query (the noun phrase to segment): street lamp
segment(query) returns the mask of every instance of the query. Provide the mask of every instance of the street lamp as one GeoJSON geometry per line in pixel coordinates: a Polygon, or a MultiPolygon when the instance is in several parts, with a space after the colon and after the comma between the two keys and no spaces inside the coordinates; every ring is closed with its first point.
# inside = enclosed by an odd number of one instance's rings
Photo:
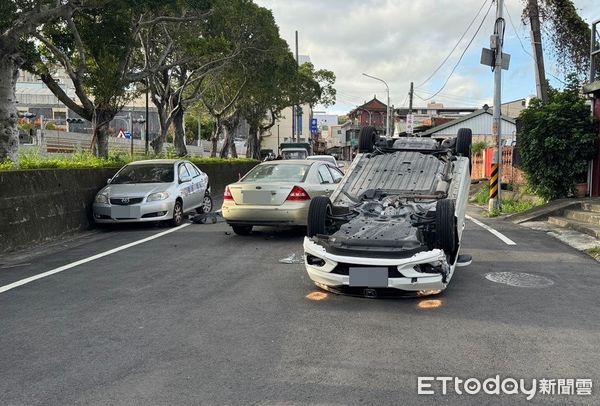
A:
{"type": "Polygon", "coordinates": [[[362,73],[362,75],[381,82],[386,86],[387,97],[386,116],[386,136],[391,138],[390,131],[390,100],[389,87],[387,83],[382,79],[369,75],[365,73],[362,73]]]}

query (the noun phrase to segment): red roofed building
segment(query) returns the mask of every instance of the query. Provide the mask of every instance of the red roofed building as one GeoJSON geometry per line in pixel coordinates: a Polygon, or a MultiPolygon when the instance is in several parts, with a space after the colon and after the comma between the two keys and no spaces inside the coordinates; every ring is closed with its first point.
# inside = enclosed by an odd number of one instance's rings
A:
{"type": "Polygon", "coordinates": [[[375,126],[380,132],[384,133],[387,125],[386,115],[387,113],[387,105],[379,100],[378,100],[375,95],[373,99],[358,107],[351,111],[348,115],[351,120],[355,120],[359,127],[370,126],[375,126]]]}

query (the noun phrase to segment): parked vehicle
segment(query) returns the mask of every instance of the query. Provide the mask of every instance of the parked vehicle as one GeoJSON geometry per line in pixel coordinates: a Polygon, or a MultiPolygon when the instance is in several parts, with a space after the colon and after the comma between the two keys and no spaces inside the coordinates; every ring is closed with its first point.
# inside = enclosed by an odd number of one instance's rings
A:
{"type": "Polygon", "coordinates": [[[222,209],[222,215],[236,234],[246,235],[251,233],[253,226],[259,225],[266,226],[276,226],[285,225],[306,226],[308,210],[311,199],[328,196],[333,191],[335,184],[341,181],[343,174],[336,168],[324,162],[304,160],[276,160],[259,164],[246,174],[241,180],[226,187],[222,209]]]}
{"type": "Polygon", "coordinates": [[[342,169],[345,166],[342,164],[337,162],[336,158],[330,155],[313,155],[308,157],[305,159],[312,160],[317,160],[327,162],[331,164],[335,167],[342,169]]]}
{"type": "Polygon", "coordinates": [[[280,147],[282,159],[305,159],[311,155],[311,147],[309,143],[281,143],[280,147]]]}
{"type": "Polygon", "coordinates": [[[175,160],[161,159],[155,160],[138,161],[126,165],[118,171],[96,195],[93,205],[93,216],[96,223],[118,223],[168,221],[174,226],[182,224],[185,214],[192,211],[205,212],[212,210],[212,204],[208,176],[192,163],[184,160],[175,160]]]}
{"type": "Polygon", "coordinates": [[[309,277],[320,287],[329,290],[372,297],[390,294],[423,295],[437,293],[446,288],[458,263],[465,263],[469,257],[463,256],[459,262],[459,252],[465,223],[465,215],[470,182],[470,163],[471,129],[460,129],[456,139],[442,141],[426,138],[403,138],[380,141],[373,126],[361,129],[359,140],[359,154],[353,162],[342,182],[338,184],[331,197],[318,197],[312,200],[309,208],[307,234],[304,240],[305,262],[309,277]]]}

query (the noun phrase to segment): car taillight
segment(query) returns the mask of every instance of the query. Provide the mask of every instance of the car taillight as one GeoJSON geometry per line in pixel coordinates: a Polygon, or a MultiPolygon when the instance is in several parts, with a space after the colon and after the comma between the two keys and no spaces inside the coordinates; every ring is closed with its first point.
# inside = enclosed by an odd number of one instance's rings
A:
{"type": "Polygon", "coordinates": [[[310,200],[310,197],[306,191],[302,188],[298,186],[294,186],[287,198],[286,200],[289,201],[301,201],[310,200]]]}
{"type": "Polygon", "coordinates": [[[233,200],[233,197],[230,191],[229,186],[227,186],[224,192],[224,200],[233,200]]]}

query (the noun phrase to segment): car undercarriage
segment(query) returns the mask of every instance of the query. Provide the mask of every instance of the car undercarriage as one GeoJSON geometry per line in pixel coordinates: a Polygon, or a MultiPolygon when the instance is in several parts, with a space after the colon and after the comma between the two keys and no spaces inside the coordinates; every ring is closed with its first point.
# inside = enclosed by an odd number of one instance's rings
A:
{"type": "Polygon", "coordinates": [[[440,291],[447,285],[457,262],[470,180],[470,131],[461,130],[457,139],[439,141],[431,139],[410,138],[378,141],[368,130],[361,132],[361,153],[355,160],[330,198],[315,199],[311,204],[308,222],[308,235],[305,239],[306,266],[310,276],[321,287],[341,291],[365,289],[365,296],[373,297],[373,288],[393,288],[409,292],[440,291]]]}

